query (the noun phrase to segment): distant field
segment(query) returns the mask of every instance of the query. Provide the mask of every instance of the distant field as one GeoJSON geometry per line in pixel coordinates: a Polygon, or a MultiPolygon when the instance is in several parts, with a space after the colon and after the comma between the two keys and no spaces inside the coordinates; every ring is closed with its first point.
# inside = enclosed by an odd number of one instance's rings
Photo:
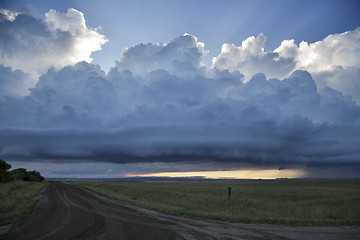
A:
{"type": "Polygon", "coordinates": [[[76,182],[70,183],[82,186],[118,200],[128,202],[143,207],[174,215],[199,217],[236,222],[253,223],[271,223],[276,224],[318,226],[333,225],[337,226],[344,225],[360,225],[360,179],[350,180],[276,180],[266,181],[262,180],[250,181],[198,181],[190,182],[186,181],[172,182],[133,182],[129,181],[119,182],[104,182],[100,181],[76,182]],[[228,186],[232,188],[232,195],[230,200],[227,199],[228,186]]]}
{"type": "Polygon", "coordinates": [[[13,182],[5,183],[0,183],[0,226],[3,225],[8,224],[12,222],[23,214],[30,209],[32,205],[35,201],[37,197],[46,186],[48,184],[45,182],[32,182],[17,181],[13,182]]]}

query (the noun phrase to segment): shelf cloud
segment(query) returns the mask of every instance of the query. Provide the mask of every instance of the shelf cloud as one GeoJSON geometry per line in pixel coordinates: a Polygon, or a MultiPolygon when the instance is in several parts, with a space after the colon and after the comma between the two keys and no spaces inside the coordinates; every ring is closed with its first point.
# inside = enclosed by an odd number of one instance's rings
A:
{"type": "Polygon", "coordinates": [[[346,167],[355,177],[360,175],[360,119],[359,44],[360,28],[340,34],[333,34],[316,43],[301,42],[298,46],[293,40],[284,40],[278,48],[273,51],[264,52],[266,37],[262,34],[246,39],[239,47],[232,44],[224,44],[220,54],[214,58],[212,68],[206,67],[202,61],[207,52],[204,44],[191,34],[185,34],[172,39],[165,43],[141,44],[125,49],[110,71],[106,73],[97,65],[91,64],[91,53],[100,49],[107,40],[99,31],[87,27],[82,13],[74,9],[70,9],[65,13],[50,10],[42,20],[26,14],[1,11],[0,32],[1,45],[0,68],[0,146],[4,149],[2,156],[14,161],[81,162],[87,161],[116,164],[160,163],[164,164],[183,163],[190,172],[192,166],[197,169],[235,169],[243,165],[259,167],[272,166],[285,170],[287,166],[304,165],[311,168],[346,167]],[[33,71],[39,75],[34,81],[33,71]]]}

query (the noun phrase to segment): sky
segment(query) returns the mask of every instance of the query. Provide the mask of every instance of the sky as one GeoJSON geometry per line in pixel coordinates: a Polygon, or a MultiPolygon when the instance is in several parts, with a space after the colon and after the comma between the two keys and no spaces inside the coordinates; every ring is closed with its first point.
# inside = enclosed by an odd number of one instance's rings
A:
{"type": "Polygon", "coordinates": [[[165,176],[196,176],[234,178],[333,177],[360,177],[360,71],[360,2],[347,0],[307,1],[288,0],[218,1],[47,1],[43,0],[19,1],[0,1],[0,94],[0,157],[16,167],[39,170],[45,177],[86,177],[165,176]]]}

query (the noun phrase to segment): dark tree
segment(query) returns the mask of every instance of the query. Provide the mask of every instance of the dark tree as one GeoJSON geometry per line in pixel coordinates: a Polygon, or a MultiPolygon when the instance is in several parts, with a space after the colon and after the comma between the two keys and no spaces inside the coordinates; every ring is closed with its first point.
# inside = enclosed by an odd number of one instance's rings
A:
{"type": "Polygon", "coordinates": [[[22,168],[15,169],[11,171],[7,170],[11,169],[11,165],[8,163],[0,159],[0,182],[8,182],[13,180],[32,181],[36,181],[41,182],[45,180],[46,179],[42,176],[41,176],[39,172],[35,171],[27,171],[26,169],[22,168]]]}
{"type": "Polygon", "coordinates": [[[8,171],[11,167],[12,166],[8,163],[0,159],[0,182],[8,182],[12,180],[12,175],[8,171]]]}
{"type": "Polygon", "coordinates": [[[35,171],[27,171],[26,169],[22,168],[17,168],[19,169],[15,169],[9,172],[11,173],[11,174],[15,180],[30,181],[36,181],[41,182],[45,180],[46,179],[42,176],[41,176],[39,172],[35,171]]]}
{"type": "Polygon", "coordinates": [[[30,176],[29,172],[25,171],[27,170],[23,168],[17,168],[19,169],[15,169],[9,172],[13,175],[13,176],[15,179],[16,180],[30,181],[30,176]]]}
{"type": "Polygon", "coordinates": [[[45,180],[46,179],[42,176],[41,176],[39,172],[35,171],[32,171],[28,172],[30,176],[30,181],[36,181],[41,182],[45,180]]]}

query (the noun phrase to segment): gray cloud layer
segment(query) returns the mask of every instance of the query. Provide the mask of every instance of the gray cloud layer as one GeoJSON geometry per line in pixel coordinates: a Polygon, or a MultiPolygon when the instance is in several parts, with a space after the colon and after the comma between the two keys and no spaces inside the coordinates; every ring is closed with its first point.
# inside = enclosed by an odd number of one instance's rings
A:
{"type": "MultiPolygon", "coordinates": [[[[206,51],[203,43],[198,42],[194,36],[186,34],[163,44],[142,44],[126,49],[109,73],[105,73],[99,66],[86,62],[81,62],[61,68],[51,68],[39,78],[34,87],[28,90],[27,84],[33,80],[22,71],[0,65],[0,85],[0,144],[4,149],[3,156],[13,160],[96,161],[118,163],[159,162],[190,162],[196,164],[211,162],[231,168],[243,164],[284,166],[298,164],[316,167],[321,166],[343,166],[354,167],[357,175],[360,170],[360,107],[351,97],[326,85],[320,87],[309,72],[300,70],[291,72],[295,64],[290,58],[282,59],[256,70],[257,61],[275,61],[278,53],[266,53],[256,50],[263,45],[263,36],[251,39],[240,50],[227,46],[228,55],[222,53],[210,70],[201,63],[206,51]],[[232,48],[243,57],[249,59],[234,67],[226,63],[232,48]],[[254,55],[261,56],[248,70],[256,75],[249,77],[240,71],[243,66],[248,66],[254,59],[254,55]],[[280,79],[266,77],[261,71],[283,74],[282,69],[291,73],[280,79]],[[259,41],[259,46],[249,43],[259,41]]],[[[37,25],[40,29],[49,28],[43,24],[37,25]]]]}

